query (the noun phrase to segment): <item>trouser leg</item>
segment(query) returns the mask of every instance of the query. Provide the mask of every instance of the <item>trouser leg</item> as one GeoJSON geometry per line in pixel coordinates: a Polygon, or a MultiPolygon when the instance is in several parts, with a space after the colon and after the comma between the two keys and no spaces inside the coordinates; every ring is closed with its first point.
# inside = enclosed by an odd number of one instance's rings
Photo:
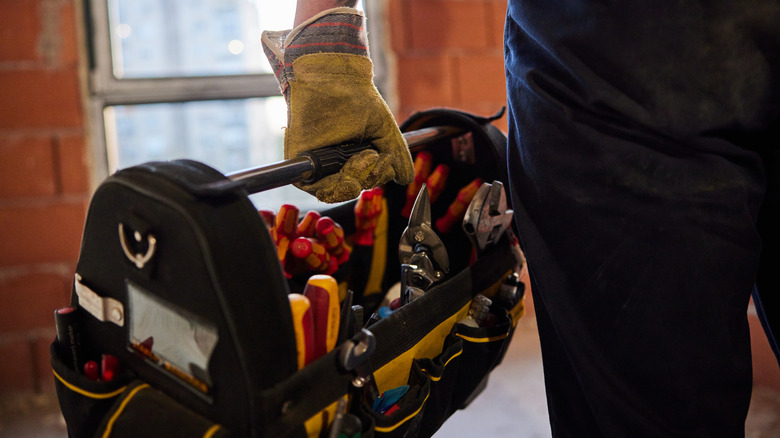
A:
{"type": "MultiPolygon", "coordinates": [[[[733,148],[737,160],[638,132],[619,136],[572,121],[532,95],[524,106],[522,126],[539,128],[524,138],[545,143],[526,147],[510,144],[510,167],[512,176],[513,202],[539,301],[549,319],[539,319],[547,383],[547,394],[555,436],[664,437],[741,437],[749,401],[752,377],[746,309],[758,265],[760,242],[754,223],[762,192],[763,177],[756,154],[733,148]],[[600,435],[578,429],[596,424],[600,435]]],[[[712,151],[726,146],[716,139],[712,151]]]]}

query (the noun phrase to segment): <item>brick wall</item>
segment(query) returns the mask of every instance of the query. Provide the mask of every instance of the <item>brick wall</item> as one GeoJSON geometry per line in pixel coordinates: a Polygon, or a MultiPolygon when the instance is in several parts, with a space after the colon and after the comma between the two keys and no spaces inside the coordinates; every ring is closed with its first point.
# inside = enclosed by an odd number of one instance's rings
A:
{"type": "MultiPolygon", "coordinates": [[[[506,104],[503,58],[503,28],[506,9],[506,0],[389,0],[390,39],[395,61],[397,88],[397,119],[403,120],[416,111],[437,107],[450,107],[485,115],[492,115],[506,104]]],[[[506,132],[506,118],[497,121],[495,125],[506,132]]]]}
{"type": "Polygon", "coordinates": [[[0,293],[3,315],[0,322],[0,393],[23,391],[52,391],[53,385],[49,364],[48,346],[54,336],[53,308],[69,303],[70,285],[78,252],[88,194],[85,120],[79,71],[79,56],[75,0],[1,0],[0,5],[0,293]]]}

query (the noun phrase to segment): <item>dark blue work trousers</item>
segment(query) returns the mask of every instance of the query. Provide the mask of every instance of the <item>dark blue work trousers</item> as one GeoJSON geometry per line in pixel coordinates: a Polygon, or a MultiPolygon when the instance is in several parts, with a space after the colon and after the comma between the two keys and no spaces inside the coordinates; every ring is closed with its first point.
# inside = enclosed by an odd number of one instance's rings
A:
{"type": "Polygon", "coordinates": [[[750,342],[746,311],[756,281],[770,320],[780,311],[780,288],[772,256],[778,250],[780,162],[780,0],[662,1],[509,0],[505,50],[509,112],[509,167],[512,202],[530,269],[541,343],[551,425],[555,438],[570,437],[742,437],[752,386],[750,342]]]}

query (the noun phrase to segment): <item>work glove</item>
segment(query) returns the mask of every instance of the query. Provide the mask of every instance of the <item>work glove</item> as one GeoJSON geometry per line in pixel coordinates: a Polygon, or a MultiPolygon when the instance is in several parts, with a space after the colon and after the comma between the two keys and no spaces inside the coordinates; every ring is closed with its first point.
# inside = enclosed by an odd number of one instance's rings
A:
{"type": "Polygon", "coordinates": [[[414,179],[414,171],[408,147],[389,109],[373,83],[373,65],[368,55],[368,46],[363,14],[354,8],[337,8],[324,11],[291,30],[281,31],[266,31],[262,33],[263,46],[287,103],[288,117],[284,141],[284,159],[295,158],[304,152],[332,145],[361,144],[372,143],[375,149],[367,149],[351,157],[339,172],[310,184],[298,183],[297,187],[317,197],[322,202],[333,203],[354,199],[364,189],[369,189],[392,180],[404,185],[408,184],[414,179]]]}

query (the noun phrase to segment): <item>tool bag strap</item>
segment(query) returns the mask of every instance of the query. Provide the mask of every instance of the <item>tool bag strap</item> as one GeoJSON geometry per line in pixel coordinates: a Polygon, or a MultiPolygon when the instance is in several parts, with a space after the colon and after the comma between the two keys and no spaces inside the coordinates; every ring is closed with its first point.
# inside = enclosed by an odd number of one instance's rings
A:
{"type": "MultiPolygon", "coordinates": [[[[486,252],[472,265],[461,271],[448,280],[432,288],[422,296],[370,327],[376,339],[377,349],[369,360],[372,368],[376,370],[389,363],[416,345],[434,329],[460,311],[473,297],[501,281],[514,266],[515,262],[507,239],[502,239],[496,246],[486,252]]],[[[268,391],[266,408],[270,410],[264,415],[276,418],[269,430],[272,436],[293,436],[304,422],[347,393],[351,380],[356,376],[341,369],[338,364],[338,346],[333,351],[317,360],[268,391]]]]}

